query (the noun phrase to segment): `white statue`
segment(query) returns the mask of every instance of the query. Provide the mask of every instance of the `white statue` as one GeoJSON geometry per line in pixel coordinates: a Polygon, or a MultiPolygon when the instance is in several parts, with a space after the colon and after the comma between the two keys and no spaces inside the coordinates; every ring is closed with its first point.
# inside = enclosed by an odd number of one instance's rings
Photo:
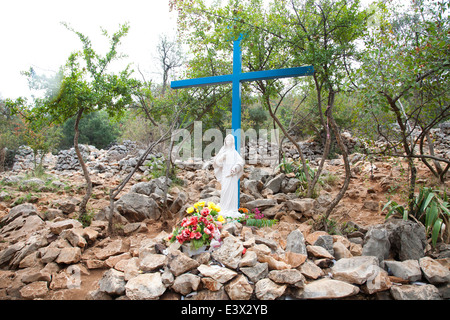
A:
{"type": "Polygon", "coordinates": [[[217,179],[221,185],[220,208],[221,208],[220,214],[224,217],[230,217],[234,218],[242,216],[242,214],[238,212],[239,198],[238,182],[243,173],[244,166],[245,162],[235,149],[234,136],[230,134],[225,137],[224,144],[216,156],[213,161],[214,172],[217,179]]]}

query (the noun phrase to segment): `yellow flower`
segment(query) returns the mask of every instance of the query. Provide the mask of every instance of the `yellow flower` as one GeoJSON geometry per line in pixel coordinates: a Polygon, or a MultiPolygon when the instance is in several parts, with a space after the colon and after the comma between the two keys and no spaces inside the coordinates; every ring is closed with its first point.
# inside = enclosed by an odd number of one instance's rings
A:
{"type": "Polygon", "coordinates": [[[196,203],[195,202],[194,206],[197,210],[198,208],[199,207],[204,207],[205,203],[205,201],[200,201],[196,203]]]}
{"type": "Polygon", "coordinates": [[[194,212],[194,207],[190,207],[185,211],[189,214],[190,214],[194,212]]]}
{"type": "Polygon", "coordinates": [[[213,202],[208,202],[208,208],[212,210],[213,209],[215,208],[215,203],[213,202]]]}
{"type": "Polygon", "coordinates": [[[219,215],[217,219],[219,222],[223,223],[225,220],[222,215],[219,215]]]}

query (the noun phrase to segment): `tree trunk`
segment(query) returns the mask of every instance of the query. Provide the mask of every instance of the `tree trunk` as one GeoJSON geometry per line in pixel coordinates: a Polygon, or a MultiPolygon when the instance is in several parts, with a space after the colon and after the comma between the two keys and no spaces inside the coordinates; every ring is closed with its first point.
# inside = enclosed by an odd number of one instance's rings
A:
{"type": "Polygon", "coordinates": [[[75,124],[74,147],[77,157],[83,172],[84,177],[86,181],[86,192],[79,206],[79,219],[83,221],[86,215],[87,209],[86,210],[87,205],[92,193],[92,182],[90,178],[89,172],[83,159],[79,147],[78,141],[80,132],[79,131],[79,125],[84,109],[85,108],[81,108],[78,113],[75,124]]]}
{"type": "Polygon", "coordinates": [[[271,108],[269,99],[267,96],[266,101],[268,107],[269,113],[273,120],[277,123],[278,127],[282,130],[283,134],[292,142],[297,149],[299,153],[303,167],[307,181],[308,187],[311,183],[311,178],[307,169],[307,166],[305,157],[302,151],[300,146],[298,144],[293,138],[287,131],[279,120],[273,112],[272,108],[271,108]]]}
{"type": "Polygon", "coordinates": [[[332,201],[327,209],[325,214],[323,223],[326,231],[327,231],[327,225],[326,220],[327,222],[329,216],[334,209],[343,197],[348,188],[350,181],[351,175],[350,166],[348,158],[348,154],[347,149],[345,145],[342,140],[338,127],[334,119],[331,114],[331,109],[329,112],[327,109],[330,124],[335,135],[337,143],[341,151],[343,158],[345,170],[345,180],[343,186],[337,195],[332,201]]]}

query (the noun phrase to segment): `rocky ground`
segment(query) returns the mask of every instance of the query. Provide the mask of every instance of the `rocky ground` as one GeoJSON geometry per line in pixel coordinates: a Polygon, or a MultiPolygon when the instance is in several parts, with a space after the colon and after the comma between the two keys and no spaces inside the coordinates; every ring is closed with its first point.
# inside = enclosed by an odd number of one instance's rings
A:
{"type": "MultiPolygon", "coordinates": [[[[84,227],[76,220],[78,205],[84,193],[84,180],[76,165],[70,150],[46,159],[47,175],[38,179],[26,174],[30,158],[25,147],[13,170],[2,174],[0,180],[0,299],[98,300],[107,299],[231,299],[235,300],[312,299],[435,299],[450,299],[450,246],[442,244],[433,249],[425,237],[425,230],[414,222],[391,219],[385,222],[385,212],[381,210],[388,199],[404,200],[406,164],[390,159],[369,159],[358,153],[350,155],[353,176],[347,193],[330,217],[332,222],[327,232],[316,230],[316,223],[340,188],[344,172],[341,159],[327,160],[321,186],[314,199],[301,198],[295,193],[301,183],[295,176],[261,164],[247,165],[241,183],[241,205],[249,209],[258,207],[267,218],[280,220],[275,226],[263,228],[250,227],[236,223],[226,224],[222,231],[223,244],[219,249],[190,257],[175,243],[169,244],[166,238],[185,213],[185,208],[200,200],[218,202],[219,188],[212,171],[205,163],[178,162],[177,179],[169,182],[168,207],[164,206],[165,178],[154,179],[151,175],[152,169],[163,161],[160,154],[150,155],[124,191],[116,198],[115,228],[118,234],[107,235],[105,216],[109,203],[109,192],[136,164],[140,151],[130,143],[103,151],[86,145],[84,151],[94,183],[94,191],[88,207],[93,218],[90,226],[84,227]]],[[[419,164],[418,182],[427,185],[435,183],[426,168],[419,164]]],[[[311,165],[314,166],[314,152],[310,152],[311,165]]]]}

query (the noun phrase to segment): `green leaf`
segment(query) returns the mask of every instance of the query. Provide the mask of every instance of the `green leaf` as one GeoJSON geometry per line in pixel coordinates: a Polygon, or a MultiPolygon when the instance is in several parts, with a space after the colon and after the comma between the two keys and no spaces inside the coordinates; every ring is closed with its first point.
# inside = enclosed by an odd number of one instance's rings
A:
{"type": "Polygon", "coordinates": [[[439,214],[436,202],[432,202],[431,206],[427,209],[427,211],[425,219],[425,226],[427,229],[428,230],[433,226],[435,222],[438,217],[438,213],[439,214]]]}
{"type": "Polygon", "coordinates": [[[433,226],[432,233],[432,241],[433,247],[435,247],[437,242],[438,237],[441,229],[442,223],[442,219],[437,219],[433,226]]]}

